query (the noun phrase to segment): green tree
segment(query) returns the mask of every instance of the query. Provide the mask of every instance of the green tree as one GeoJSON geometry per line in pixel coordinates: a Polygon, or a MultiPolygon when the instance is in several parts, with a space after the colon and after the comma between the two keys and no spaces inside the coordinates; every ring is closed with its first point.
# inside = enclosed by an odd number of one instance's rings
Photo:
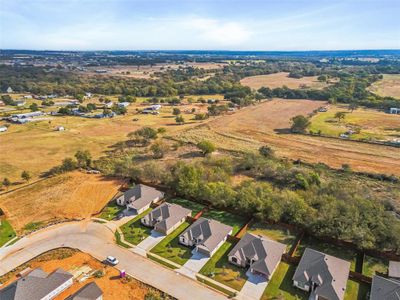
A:
{"type": "Polygon", "coordinates": [[[274,156],[274,150],[270,147],[266,145],[259,147],[259,153],[263,156],[269,158],[274,156]]]}
{"type": "Polygon", "coordinates": [[[27,182],[29,182],[29,181],[31,178],[31,176],[29,172],[24,170],[21,174],[21,178],[27,182]]]}
{"type": "Polygon", "coordinates": [[[338,118],[338,122],[339,122],[344,119],[346,115],[345,112],[336,112],[334,116],[337,120],[338,118]]]}
{"type": "Polygon", "coordinates": [[[75,158],[77,159],[77,163],[78,167],[85,168],[90,167],[92,158],[90,152],[87,150],[81,151],[83,150],[78,150],[75,154],[75,158]]]}
{"type": "Polygon", "coordinates": [[[294,116],[296,117],[291,118],[292,125],[291,126],[291,131],[295,133],[303,133],[310,124],[310,122],[305,116],[301,115],[294,116]]]}
{"type": "Polygon", "coordinates": [[[181,110],[178,108],[173,108],[172,114],[176,116],[177,116],[181,114],[181,110]]]}
{"type": "Polygon", "coordinates": [[[77,167],[77,163],[71,158],[67,158],[62,161],[62,163],[60,169],[61,172],[67,172],[75,170],[77,167]]]}
{"type": "Polygon", "coordinates": [[[168,145],[160,141],[156,142],[150,147],[150,149],[153,153],[153,157],[157,159],[163,158],[165,154],[169,149],[168,145]]]}
{"type": "Polygon", "coordinates": [[[178,115],[175,119],[176,123],[180,125],[184,124],[185,122],[185,121],[182,115],[178,115]]]}
{"type": "Polygon", "coordinates": [[[11,185],[11,181],[7,178],[4,178],[2,182],[3,186],[8,190],[11,185]]]}
{"type": "Polygon", "coordinates": [[[34,111],[32,112],[37,111],[39,110],[38,104],[37,106],[37,104],[38,103],[32,103],[29,107],[31,111],[34,111]]]}
{"type": "Polygon", "coordinates": [[[349,109],[352,113],[353,111],[358,109],[358,104],[353,102],[349,105],[349,109]]]}
{"type": "Polygon", "coordinates": [[[216,149],[215,145],[211,142],[206,140],[203,140],[197,144],[197,146],[201,151],[204,154],[202,155],[206,155],[210,154],[216,150],[216,149]]]}

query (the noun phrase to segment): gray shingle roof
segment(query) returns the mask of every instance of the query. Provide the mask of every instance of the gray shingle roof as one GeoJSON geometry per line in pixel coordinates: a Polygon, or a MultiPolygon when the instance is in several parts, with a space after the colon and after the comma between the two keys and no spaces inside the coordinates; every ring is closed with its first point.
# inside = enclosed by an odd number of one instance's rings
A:
{"type": "Polygon", "coordinates": [[[304,283],[309,283],[314,282],[318,284],[314,291],[314,293],[327,299],[333,300],[338,299],[343,299],[346,287],[350,269],[350,262],[328,255],[310,248],[306,248],[294,275],[292,280],[304,283]]]}
{"type": "Polygon", "coordinates": [[[125,203],[126,203],[130,202],[130,206],[135,209],[141,209],[154,201],[154,199],[163,197],[164,193],[156,189],[142,184],[139,184],[124,193],[124,197],[125,203]]]}
{"type": "Polygon", "coordinates": [[[186,216],[191,214],[191,210],[176,204],[164,203],[159,206],[142,218],[146,219],[148,224],[152,224],[157,228],[155,229],[160,229],[164,231],[167,231],[186,216]]]}
{"type": "Polygon", "coordinates": [[[98,298],[103,295],[102,291],[95,282],[92,282],[87,284],[72,295],[66,298],[65,300],[94,300],[98,298]]]}
{"type": "Polygon", "coordinates": [[[374,276],[373,278],[370,297],[370,300],[400,300],[400,281],[393,279],[389,279],[378,276],[374,276]]]}
{"type": "Polygon", "coordinates": [[[400,262],[396,261],[390,261],[389,264],[389,269],[388,273],[389,277],[400,278],[400,262]]]}
{"type": "Polygon", "coordinates": [[[279,263],[284,252],[286,248],[286,245],[280,243],[260,236],[256,236],[248,233],[246,233],[230,252],[227,256],[233,256],[237,257],[241,261],[246,261],[246,258],[250,260],[254,259],[255,262],[251,265],[251,268],[256,271],[270,276],[273,272],[279,263]]]}
{"type": "Polygon", "coordinates": [[[190,240],[197,239],[200,241],[195,245],[201,245],[205,247],[208,251],[212,252],[225,237],[232,231],[232,227],[221,223],[215,220],[214,220],[201,217],[196,221],[184,231],[181,235],[185,237],[185,239],[190,240]]]}
{"type": "Polygon", "coordinates": [[[0,290],[0,300],[40,300],[54,290],[72,278],[72,274],[69,273],[61,269],[58,269],[53,272],[48,274],[38,267],[27,275],[21,278],[4,288],[0,290]]]}

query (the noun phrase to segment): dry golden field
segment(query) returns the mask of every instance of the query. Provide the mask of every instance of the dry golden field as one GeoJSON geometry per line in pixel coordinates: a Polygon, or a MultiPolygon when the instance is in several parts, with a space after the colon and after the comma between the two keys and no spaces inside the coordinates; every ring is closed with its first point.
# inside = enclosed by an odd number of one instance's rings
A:
{"type": "Polygon", "coordinates": [[[179,134],[178,137],[183,140],[197,142],[203,139],[214,140],[217,146],[222,149],[241,151],[256,151],[261,145],[266,144],[275,149],[278,156],[294,159],[300,159],[314,163],[321,162],[338,169],[344,164],[349,164],[354,170],[359,171],[400,175],[400,152],[398,148],[334,139],[310,136],[296,135],[284,132],[290,127],[290,118],[299,114],[306,115],[323,104],[323,102],[304,100],[275,100],[243,109],[233,115],[228,115],[216,118],[208,123],[179,134]]]}
{"type": "Polygon", "coordinates": [[[6,194],[0,195],[0,207],[5,213],[7,218],[18,233],[24,230],[24,226],[32,222],[48,222],[57,219],[86,218],[99,211],[106,205],[117,192],[122,182],[118,180],[105,178],[100,175],[86,174],[77,171],[53,177],[16,190],[6,194]]]}
{"type": "Polygon", "coordinates": [[[369,90],[374,93],[381,96],[388,96],[398,98],[400,98],[400,75],[398,74],[383,74],[383,79],[374,83],[370,86],[369,90]]]}
{"type": "Polygon", "coordinates": [[[277,88],[285,86],[292,89],[304,88],[321,89],[329,85],[328,84],[317,80],[317,76],[305,77],[299,79],[293,78],[288,77],[289,73],[283,72],[276,73],[267,75],[261,75],[246,77],[240,81],[242,85],[248,86],[253,89],[257,90],[262,87],[277,88]]]}

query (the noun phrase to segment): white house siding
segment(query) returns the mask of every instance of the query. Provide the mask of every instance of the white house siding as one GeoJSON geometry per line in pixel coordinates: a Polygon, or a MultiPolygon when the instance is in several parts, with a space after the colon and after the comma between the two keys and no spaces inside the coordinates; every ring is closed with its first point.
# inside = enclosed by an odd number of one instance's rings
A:
{"type": "Polygon", "coordinates": [[[309,290],[309,286],[307,284],[303,284],[297,281],[294,281],[294,285],[298,288],[300,289],[308,292],[309,290]]]}
{"type": "Polygon", "coordinates": [[[121,206],[124,206],[125,205],[124,196],[123,194],[122,197],[121,195],[118,199],[117,197],[116,203],[121,206]]]}
{"type": "Polygon", "coordinates": [[[61,285],[50,293],[41,299],[42,300],[49,300],[53,299],[62,292],[71,286],[72,286],[73,282],[73,278],[71,278],[63,284],[61,285]]]}

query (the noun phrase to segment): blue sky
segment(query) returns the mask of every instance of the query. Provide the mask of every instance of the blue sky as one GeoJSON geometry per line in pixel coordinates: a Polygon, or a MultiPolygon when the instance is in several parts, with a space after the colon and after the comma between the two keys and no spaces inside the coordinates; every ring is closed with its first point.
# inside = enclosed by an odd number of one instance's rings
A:
{"type": "Polygon", "coordinates": [[[400,0],[215,0],[18,0],[0,0],[0,48],[17,49],[84,50],[134,50],[163,49],[174,50],[178,49],[225,50],[319,50],[342,49],[400,49],[400,0]]]}

